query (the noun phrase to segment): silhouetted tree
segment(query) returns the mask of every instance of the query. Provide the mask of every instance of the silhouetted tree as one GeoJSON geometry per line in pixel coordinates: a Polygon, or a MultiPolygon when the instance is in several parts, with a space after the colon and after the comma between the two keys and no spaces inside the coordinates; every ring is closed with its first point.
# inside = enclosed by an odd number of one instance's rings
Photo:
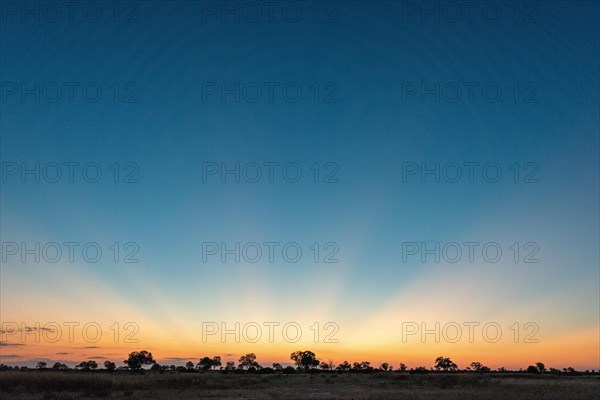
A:
{"type": "Polygon", "coordinates": [[[193,371],[194,369],[194,363],[192,361],[188,361],[185,366],[188,371],[193,371]]]}
{"type": "Polygon", "coordinates": [[[545,365],[541,362],[537,362],[536,365],[537,368],[540,373],[545,372],[546,370],[545,365]]]}
{"type": "Polygon", "coordinates": [[[230,371],[235,369],[235,362],[231,361],[227,361],[226,364],[225,370],[226,370],[230,371]]]}
{"type": "Polygon", "coordinates": [[[386,362],[385,362],[381,364],[380,369],[384,371],[388,371],[389,367],[389,364],[386,362]]]}
{"type": "Polygon", "coordinates": [[[68,370],[68,366],[65,364],[58,362],[56,362],[52,367],[53,370],[68,370]]]}
{"type": "Polygon", "coordinates": [[[95,361],[89,360],[91,361],[83,361],[77,365],[77,369],[78,368],[82,370],[87,371],[94,369],[96,369],[98,365],[97,364],[95,361]]]}
{"type": "Polygon", "coordinates": [[[272,366],[275,371],[281,371],[283,368],[281,364],[279,363],[273,363],[272,366]]]}
{"type": "Polygon", "coordinates": [[[491,371],[489,367],[483,365],[479,362],[473,362],[470,364],[473,371],[482,373],[489,372],[491,371]]]}
{"type": "Polygon", "coordinates": [[[114,371],[116,368],[116,364],[113,362],[108,360],[104,362],[104,366],[106,370],[108,370],[110,372],[114,371]]]}
{"type": "Polygon", "coordinates": [[[407,366],[403,363],[400,363],[399,368],[399,369],[401,372],[405,372],[407,370],[407,366]]]}
{"type": "Polygon", "coordinates": [[[370,362],[366,361],[362,361],[364,362],[354,362],[352,368],[353,371],[360,372],[369,372],[373,370],[373,367],[371,367],[370,362]]]}
{"type": "Polygon", "coordinates": [[[239,367],[243,367],[241,368],[247,367],[249,370],[251,367],[258,368],[260,367],[258,363],[257,361],[256,363],[256,355],[253,353],[248,353],[248,354],[241,356],[239,360],[239,367]]]}
{"type": "Polygon", "coordinates": [[[141,369],[145,365],[155,364],[155,362],[151,353],[144,350],[139,352],[133,352],[129,354],[128,359],[123,362],[132,370],[137,370],[141,369]]]}
{"type": "Polygon", "coordinates": [[[452,362],[450,358],[448,358],[440,356],[436,358],[435,362],[435,366],[434,368],[439,371],[439,370],[446,371],[456,371],[458,368],[456,364],[452,362]]]}
{"type": "Polygon", "coordinates": [[[340,371],[348,371],[351,369],[351,365],[347,362],[349,361],[344,361],[336,368],[340,371]]]}
{"type": "Polygon", "coordinates": [[[219,367],[221,366],[221,357],[219,356],[214,356],[212,359],[208,357],[204,357],[200,359],[197,365],[200,370],[208,370],[212,368],[219,367]]]}
{"type": "Polygon", "coordinates": [[[89,370],[89,369],[88,365],[86,361],[81,361],[76,367],[76,368],[84,370],[89,370]]]}
{"type": "Polygon", "coordinates": [[[334,370],[335,368],[334,360],[330,358],[329,358],[327,362],[328,366],[329,366],[329,370],[334,370]]]}
{"type": "Polygon", "coordinates": [[[39,361],[36,366],[36,369],[43,370],[41,369],[46,369],[47,365],[47,363],[43,361],[39,361]]]}
{"type": "Polygon", "coordinates": [[[311,351],[297,351],[290,354],[290,359],[293,360],[298,367],[307,371],[313,367],[317,367],[320,363],[315,354],[311,351]]]}
{"type": "Polygon", "coordinates": [[[204,357],[200,359],[197,365],[200,370],[209,370],[212,366],[212,359],[208,357],[204,357]]]}

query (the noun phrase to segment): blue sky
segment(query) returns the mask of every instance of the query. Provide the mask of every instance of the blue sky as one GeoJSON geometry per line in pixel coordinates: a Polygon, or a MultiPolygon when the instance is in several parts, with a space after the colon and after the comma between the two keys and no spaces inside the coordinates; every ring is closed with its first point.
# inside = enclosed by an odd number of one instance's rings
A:
{"type": "MultiPolygon", "coordinates": [[[[238,307],[236,291],[244,289],[273,306],[272,317],[304,315],[326,303],[325,319],[339,321],[342,337],[374,316],[381,307],[422,282],[450,287],[449,301],[468,314],[458,295],[479,286],[490,297],[487,316],[511,314],[517,305],[527,305],[524,317],[539,322],[544,337],[553,338],[562,330],[598,329],[599,202],[598,147],[598,4],[594,2],[539,2],[534,22],[514,21],[513,9],[504,4],[502,17],[492,24],[476,13],[474,21],[442,22],[403,14],[405,2],[337,2],[334,23],[314,23],[311,3],[301,3],[305,17],[293,24],[276,14],[275,23],[222,21],[211,13],[203,23],[201,2],[140,2],[135,14],[138,23],[114,23],[106,13],[100,22],[22,22],[7,14],[1,28],[2,132],[2,163],[96,162],[103,168],[101,182],[24,182],[10,175],[2,184],[2,242],[97,241],[106,252],[111,243],[137,242],[139,264],[83,263],[77,266],[127,301],[163,321],[157,303],[180,311],[182,320],[195,313],[255,318],[238,307]],[[422,263],[416,258],[402,263],[402,242],[499,242],[506,253],[511,243],[538,243],[540,263],[516,264],[507,256],[499,263],[422,263]],[[299,263],[202,263],[202,242],[299,242],[307,255],[299,263]],[[287,183],[278,176],[273,183],[220,182],[214,177],[203,183],[203,163],[297,162],[304,172],[299,183],[287,183]],[[403,164],[497,163],[504,173],[498,183],[488,183],[477,174],[473,183],[423,182],[415,177],[402,182],[403,164]],[[46,87],[51,83],[79,82],[79,88],[92,81],[103,89],[98,103],[86,102],[77,88],[74,101],[38,102],[9,93],[14,84],[46,87]],[[264,96],[256,103],[206,94],[207,86],[226,85],[277,82],[273,103],[264,96]],[[407,94],[402,88],[436,86],[463,89],[463,97],[455,102],[407,94]],[[308,247],[313,243],[337,242],[339,264],[312,263],[308,247]],[[337,164],[336,183],[313,183],[310,166],[316,162],[337,164]],[[136,163],[138,183],[112,183],[112,164],[136,163]],[[537,183],[513,183],[513,164],[535,163],[537,183]],[[290,82],[303,90],[298,102],[285,101],[280,88],[290,82]],[[481,89],[487,84],[503,89],[498,102],[486,101],[481,89]],[[467,82],[477,82],[473,101],[467,100],[467,82]],[[321,98],[314,102],[314,84],[319,83],[321,98]],[[122,101],[112,101],[117,81],[122,101]],[[335,103],[323,102],[333,88],[335,103]],[[218,305],[205,301],[220,298],[218,305]]],[[[13,318],[21,312],[4,300],[13,294],[12,282],[44,288],[44,273],[69,283],[68,268],[61,263],[30,265],[13,258],[2,267],[2,313],[13,318]]],[[[24,304],[28,316],[36,319],[36,304],[24,304]]],[[[45,295],[60,299],[64,292],[50,288],[45,295]]],[[[84,308],[97,300],[91,298],[81,301],[84,308]]],[[[578,360],[589,367],[597,360],[578,360]]]]}

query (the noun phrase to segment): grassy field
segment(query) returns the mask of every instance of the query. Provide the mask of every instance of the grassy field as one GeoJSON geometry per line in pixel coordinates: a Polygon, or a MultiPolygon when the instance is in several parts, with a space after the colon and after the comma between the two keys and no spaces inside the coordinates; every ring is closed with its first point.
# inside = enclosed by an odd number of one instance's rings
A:
{"type": "Polygon", "coordinates": [[[600,380],[598,376],[563,376],[519,374],[435,374],[413,375],[398,373],[347,374],[329,373],[311,375],[305,374],[286,375],[282,374],[265,375],[253,374],[223,374],[216,372],[187,374],[183,373],[142,374],[122,373],[96,373],[37,371],[1,371],[0,376],[0,399],[57,400],[111,398],[174,400],[219,399],[441,399],[445,400],[474,399],[544,399],[548,400],[585,399],[599,400],[600,380]]]}

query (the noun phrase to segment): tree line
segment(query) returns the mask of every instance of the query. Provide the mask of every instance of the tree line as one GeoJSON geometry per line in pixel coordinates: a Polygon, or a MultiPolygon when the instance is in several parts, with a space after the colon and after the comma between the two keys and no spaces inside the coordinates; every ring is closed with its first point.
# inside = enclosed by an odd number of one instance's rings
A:
{"type": "MultiPolygon", "coordinates": [[[[410,369],[402,362],[396,369],[386,361],[375,367],[368,361],[350,363],[346,361],[336,365],[331,358],[327,361],[319,360],[313,351],[296,351],[290,354],[290,360],[294,362],[295,367],[289,366],[283,367],[282,363],[274,363],[269,367],[261,366],[257,361],[257,357],[253,352],[240,356],[237,366],[234,361],[227,361],[224,366],[220,356],[203,357],[196,363],[189,361],[183,366],[167,365],[160,365],[149,351],[144,350],[131,352],[121,366],[117,367],[116,363],[108,360],[103,363],[104,369],[100,368],[97,362],[93,360],[83,361],[72,368],[63,363],[57,362],[49,367],[46,361],[39,361],[34,370],[77,371],[92,371],[103,370],[108,372],[121,371],[142,371],[146,370],[162,372],[166,371],[185,372],[201,372],[215,370],[227,372],[249,373],[253,372],[264,373],[290,373],[303,372],[307,373],[324,372],[344,372],[357,373],[386,372],[424,373],[439,372],[466,372],[483,373],[496,372],[500,373],[511,372],[522,372],[536,374],[548,373],[577,375],[582,374],[596,374],[595,370],[578,371],[571,367],[559,369],[553,368],[547,369],[544,363],[540,362],[530,365],[525,369],[511,370],[501,367],[494,370],[477,361],[471,363],[462,370],[450,358],[441,356],[435,359],[433,367],[418,366],[410,369]]],[[[0,370],[29,370],[29,367],[13,367],[0,363],[0,370]]]]}

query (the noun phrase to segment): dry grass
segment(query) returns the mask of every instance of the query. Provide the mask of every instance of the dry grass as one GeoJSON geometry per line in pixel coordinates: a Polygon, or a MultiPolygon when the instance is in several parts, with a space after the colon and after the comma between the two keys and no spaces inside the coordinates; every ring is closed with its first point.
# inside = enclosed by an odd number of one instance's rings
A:
{"type": "Polygon", "coordinates": [[[491,400],[502,399],[542,399],[549,400],[590,399],[598,400],[600,391],[600,380],[598,376],[565,376],[517,374],[438,374],[412,375],[396,373],[352,374],[298,374],[294,375],[222,374],[217,372],[188,374],[182,373],[143,374],[121,373],[44,372],[36,371],[20,372],[3,370],[0,374],[0,398],[20,400],[61,400],[123,398],[127,399],[186,400],[213,399],[413,399],[442,399],[446,400],[473,399],[491,400]]]}

